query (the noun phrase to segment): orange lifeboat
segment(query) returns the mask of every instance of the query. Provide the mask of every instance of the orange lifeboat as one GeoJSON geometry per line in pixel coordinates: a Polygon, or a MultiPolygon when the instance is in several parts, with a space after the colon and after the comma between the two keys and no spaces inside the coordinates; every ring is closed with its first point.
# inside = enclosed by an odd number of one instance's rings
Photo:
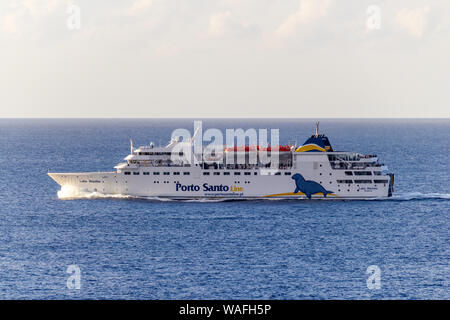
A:
{"type": "Polygon", "coordinates": [[[253,145],[249,146],[239,146],[229,147],[225,148],[224,152],[244,152],[265,151],[272,151],[287,152],[291,151],[292,146],[290,145],[285,145],[270,147],[272,146],[265,147],[261,147],[258,145],[253,145]]]}

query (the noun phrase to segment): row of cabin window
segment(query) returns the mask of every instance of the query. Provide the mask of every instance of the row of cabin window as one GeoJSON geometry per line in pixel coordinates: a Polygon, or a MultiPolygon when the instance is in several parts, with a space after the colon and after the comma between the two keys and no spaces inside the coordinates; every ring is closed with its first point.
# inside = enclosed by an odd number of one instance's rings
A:
{"type": "MultiPolygon", "coordinates": [[[[345,174],[349,176],[354,175],[352,174],[359,176],[370,175],[368,176],[372,175],[372,172],[370,171],[353,171],[355,172],[349,171],[345,171],[345,174]]],[[[379,171],[375,171],[374,170],[373,175],[381,175],[381,172],[379,171]]]]}
{"type": "MultiPolygon", "coordinates": [[[[203,175],[210,175],[210,172],[205,171],[204,173],[203,171],[203,175]]],[[[220,172],[213,172],[213,175],[220,175],[220,172]]],[[[230,172],[223,172],[223,175],[230,175],[230,172]]],[[[234,172],[234,175],[241,175],[241,172],[234,172]]],[[[244,172],[244,175],[251,175],[251,172],[244,172]]],[[[291,172],[285,172],[284,175],[291,175],[291,172]]],[[[281,175],[281,172],[277,172],[273,174],[276,175],[281,175]]],[[[257,172],[254,172],[254,175],[257,175],[257,172]]]]}
{"type": "MultiPolygon", "coordinates": [[[[353,180],[337,180],[337,183],[340,184],[340,183],[345,184],[352,184],[353,182],[353,180]]],[[[372,183],[372,180],[354,180],[354,183],[372,183]]],[[[373,180],[374,183],[388,183],[388,180],[373,180]]]]}
{"type": "MultiPolygon", "coordinates": [[[[137,155],[169,155],[176,154],[176,152],[146,152],[138,152],[137,155]]],[[[183,156],[183,152],[179,152],[178,154],[179,156],[183,156]]]]}
{"type": "MultiPolygon", "coordinates": [[[[124,174],[127,175],[131,175],[131,172],[127,171],[125,171],[124,174]]],[[[158,175],[161,173],[156,171],[152,173],[154,174],[152,175],[158,175]]],[[[134,174],[132,175],[137,175],[141,174],[137,171],[132,173],[134,174]]],[[[143,172],[143,175],[150,175],[150,172],[143,172]]],[[[170,172],[163,172],[163,175],[170,175],[170,172]]],[[[180,172],[173,172],[173,175],[180,175],[180,172]]],[[[183,175],[190,175],[190,172],[183,172],[183,175]]],[[[203,172],[203,175],[210,175],[210,172],[203,172]]],[[[213,175],[220,175],[220,172],[213,172],[213,175]]],[[[223,175],[230,175],[230,172],[223,172],[223,175]]],[[[251,175],[251,172],[244,172],[244,175],[251,175]]],[[[240,172],[234,172],[234,175],[239,175],[242,173],[240,172]]],[[[285,172],[284,175],[291,175],[291,172],[285,172]]],[[[273,175],[281,175],[281,172],[277,172],[273,175]]],[[[254,175],[257,175],[257,172],[254,172],[254,175]]]]}
{"type": "MultiPolygon", "coordinates": [[[[124,174],[127,175],[131,175],[131,172],[127,171],[125,171],[124,174]]],[[[134,174],[132,175],[137,175],[141,174],[137,171],[132,173],[134,174]]],[[[143,172],[143,175],[150,175],[150,172],[143,172]]],[[[160,175],[160,172],[153,172],[153,175],[160,175]]],[[[170,175],[170,172],[163,172],[163,175],[170,175]]],[[[180,175],[180,172],[173,172],[173,175],[180,175]]],[[[190,175],[190,172],[183,172],[183,175],[190,175]]]]}

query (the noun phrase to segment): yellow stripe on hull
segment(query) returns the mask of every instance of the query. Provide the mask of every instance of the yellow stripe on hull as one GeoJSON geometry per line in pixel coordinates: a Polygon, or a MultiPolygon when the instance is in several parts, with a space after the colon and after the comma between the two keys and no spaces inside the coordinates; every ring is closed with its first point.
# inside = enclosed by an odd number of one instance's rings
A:
{"type": "MultiPolygon", "coordinates": [[[[289,192],[291,193],[283,193],[267,195],[266,195],[262,197],[273,197],[288,196],[305,195],[305,194],[301,192],[295,193],[289,192]]],[[[321,192],[313,194],[314,195],[322,195],[323,197],[323,194],[324,193],[321,192]]],[[[327,194],[329,195],[337,197],[337,195],[335,194],[327,194]]]]}
{"type": "Polygon", "coordinates": [[[322,148],[319,146],[315,144],[309,144],[300,147],[296,149],[296,152],[305,152],[313,150],[324,152],[326,152],[326,149],[322,148]]]}

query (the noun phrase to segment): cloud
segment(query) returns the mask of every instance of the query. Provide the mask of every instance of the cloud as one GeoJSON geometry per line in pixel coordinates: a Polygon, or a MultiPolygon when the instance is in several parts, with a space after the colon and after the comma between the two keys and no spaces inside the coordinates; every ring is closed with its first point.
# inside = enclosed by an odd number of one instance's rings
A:
{"type": "Polygon", "coordinates": [[[152,6],[152,0],[136,0],[130,7],[128,11],[128,13],[132,15],[136,15],[146,11],[147,10],[152,6]]]}
{"type": "Polygon", "coordinates": [[[426,24],[426,17],[430,11],[430,6],[425,6],[421,8],[411,9],[402,9],[397,15],[395,19],[396,23],[401,27],[405,29],[412,36],[420,38],[423,34],[425,30],[426,24]]]}
{"type": "Polygon", "coordinates": [[[19,30],[18,29],[18,17],[16,14],[10,13],[3,17],[2,26],[2,30],[9,34],[17,34],[19,30]]]}
{"type": "Polygon", "coordinates": [[[20,2],[20,5],[24,8],[33,16],[41,16],[46,15],[53,12],[62,2],[61,0],[24,0],[20,2]]]}
{"type": "Polygon", "coordinates": [[[289,36],[293,34],[297,29],[301,25],[310,23],[314,21],[327,15],[329,9],[332,3],[332,0],[301,0],[300,5],[298,11],[292,14],[280,25],[276,31],[276,34],[283,36],[289,36]]]}
{"type": "Polygon", "coordinates": [[[209,28],[209,34],[213,35],[214,36],[221,36],[225,34],[227,30],[228,24],[230,24],[231,16],[231,15],[230,11],[222,12],[222,13],[215,14],[210,17],[209,28]]]}
{"type": "Polygon", "coordinates": [[[258,34],[261,32],[258,26],[245,23],[241,22],[235,17],[234,17],[230,11],[226,11],[215,14],[210,17],[208,32],[209,35],[214,37],[233,36],[248,36],[258,34]]]}
{"type": "Polygon", "coordinates": [[[61,7],[64,2],[61,0],[26,0],[20,1],[16,0],[11,2],[1,18],[1,26],[0,30],[11,35],[20,35],[23,33],[34,33],[44,25],[48,18],[50,16],[56,13],[61,7]]]}

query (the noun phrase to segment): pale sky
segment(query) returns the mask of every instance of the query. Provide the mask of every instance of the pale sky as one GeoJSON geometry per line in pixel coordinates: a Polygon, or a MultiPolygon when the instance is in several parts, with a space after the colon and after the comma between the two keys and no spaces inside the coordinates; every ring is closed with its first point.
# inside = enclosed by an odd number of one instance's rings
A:
{"type": "Polygon", "coordinates": [[[0,117],[190,117],[195,118],[218,117],[277,117],[284,118],[321,117],[450,117],[450,0],[206,0],[125,0],[121,1],[91,0],[2,0],[0,4],[0,117]]]}

